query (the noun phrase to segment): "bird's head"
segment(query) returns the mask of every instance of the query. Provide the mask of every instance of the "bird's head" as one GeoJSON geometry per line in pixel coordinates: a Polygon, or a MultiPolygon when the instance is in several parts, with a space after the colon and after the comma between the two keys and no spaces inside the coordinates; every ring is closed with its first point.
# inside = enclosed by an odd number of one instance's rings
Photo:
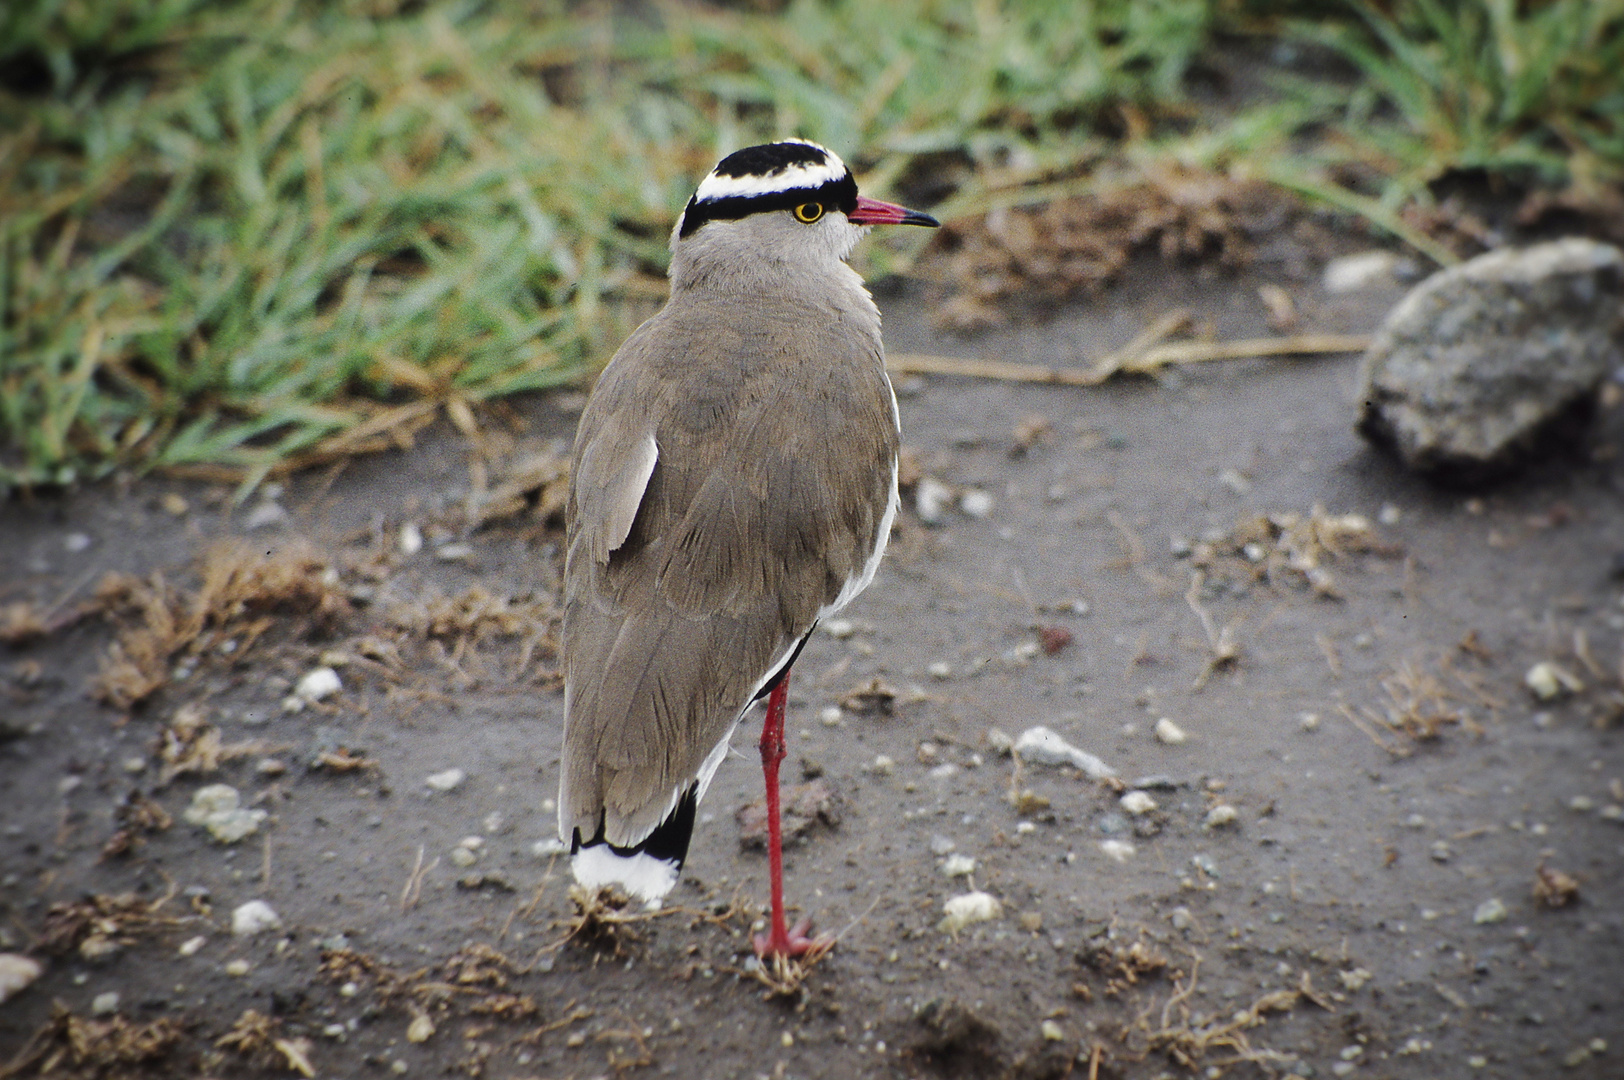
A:
{"type": "Polygon", "coordinates": [[[908,224],[935,227],[940,223],[928,214],[861,196],[851,170],[835,153],[809,141],[793,139],[741,149],[722,159],[702,181],[679,218],[671,237],[673,282],[680,287],[686,278],[743,277],[751,271],[811,273],[840,266],[871,225],[908,224]]]}

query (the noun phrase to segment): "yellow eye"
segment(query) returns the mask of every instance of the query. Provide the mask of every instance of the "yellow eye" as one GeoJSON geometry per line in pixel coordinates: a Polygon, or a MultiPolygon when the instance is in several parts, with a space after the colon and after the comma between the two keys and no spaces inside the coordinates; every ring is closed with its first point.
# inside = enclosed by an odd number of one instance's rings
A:
{"type": "Polygon", "coordinates": [[[824,214],[824,208],[819,202],[808,202],[797,206],[791,211],[798,222],[810,224],[819,220],[824,214]]]}

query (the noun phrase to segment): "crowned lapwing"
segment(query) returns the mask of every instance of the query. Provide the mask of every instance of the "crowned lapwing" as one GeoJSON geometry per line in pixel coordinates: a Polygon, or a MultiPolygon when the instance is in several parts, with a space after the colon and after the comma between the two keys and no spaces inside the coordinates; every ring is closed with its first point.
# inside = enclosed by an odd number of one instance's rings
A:
{"type": "Polygon", "coordinates": [[[767,793],[772,921],[769,935],[755,939],[758,954],[795,956],[809,949],[808,922],[788,930],[783,905],[778,780],[789,670],[819,621],[846,605],[873,579],[898,507],[899,412],[884,366],[879,312],[858,274],[845,261],[870,225],[938,225],[926,214],[860,196],[852,172],[834,153],[808,141],[790,140],[738,150],[719,162],[690,198],[671,235],[670,300],[627,339],[601,374],[578,424],[568,505],[564,619],[565,727],[558,810],[561,838],[570,845],[574,878],[588,888],[613,885],[644,901],[658,901],[673,888],[687,853],[697,809],[747,708],[768,697],[760,747],[767,793]]]}

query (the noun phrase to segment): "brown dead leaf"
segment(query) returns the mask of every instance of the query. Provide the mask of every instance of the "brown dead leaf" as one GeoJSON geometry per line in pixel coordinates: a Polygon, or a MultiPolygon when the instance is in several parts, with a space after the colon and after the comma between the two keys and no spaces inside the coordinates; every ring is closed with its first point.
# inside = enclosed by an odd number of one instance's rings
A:
{"type": "Polygon", "coordinates": [[[1579,897],[1579,883],[1574,877],[1562,871],[1549,867],[1543,861],[1536,867],[1536,878],[1533,888],[1533,897],[1542,906],[1552,909],[1559,909],[1577,901],[1579,897]]]}
{"type": "Polygon", "coordinates": [[[59,1003],[54,1006],[51,1020],[34,1032],[27,1044],[0,1069],[0,1076],[49,1075],[86,1077],[127,1076],[131,1069],[142,1069],[141,1075],[154,1075],[152,1068],[169,1055],[185,1036],[180,1024],[165,1018],[141,1025],[117,1014],[105,1019],[88,1019],[76,1015],[59,1003]]]}
{"type": "Polygon", "coordinates": [[[103,847],[100,857],[107,859],[127,854],[144,843],[146,836],[164,831],[172,826],[174,820],[162,807],[138,789],[133,789],[115,808],[115,819],[119,826],[103,847]]]}
{"type": "Polygon", "coordinates": [[[135,942],[139,936],[179,923],[177,919],[157,914],[169,896],[153,901],[143,900],[130,892],[116,896],[93,894],[76,901],[62,901],[51,905],[46,914],[35,945],[49,955],[77,954],[87,960],[102,959],[135,942]]]}

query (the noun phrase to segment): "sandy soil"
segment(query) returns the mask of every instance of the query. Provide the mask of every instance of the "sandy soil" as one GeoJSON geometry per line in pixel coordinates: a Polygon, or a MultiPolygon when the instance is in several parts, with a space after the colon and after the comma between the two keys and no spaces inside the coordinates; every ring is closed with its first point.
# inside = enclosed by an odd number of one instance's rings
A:
{"type": "MultiPolygon", "coordinates": [[[[524,403],[475,455],[456,435],[431,431],[416,449],[294,480],[271,510],[208,486],[145,480],[0,507],[0,604],[14,621],[48,608],[47,633],[0,648],[0,948],[44,961],[44,977],[0,1009],[0,1075],[318,1076],[675,1077],[1101,1076],[1605,1077],[1624,1071],[1624,750],[1616,705],[1624,640],[1624,409],[1605,409],[1587,450],[1477,496],[1431,489],[1371,452],[1351,431],[1355,358],[1209,364],[1089,391],[930,377],[902,385],[905,437],[926,476],[991,497],[984,518],[952,510],[936,529],[907,516],[873,588],[807,648],[792,683],[791,753],[839,802],[787,857],[791,901],[841,940],[793,989],[774,995],[751,968],[747,934],[766,897],[764,857],[743,845],[734,810],[760,796],[751,722],[713,786],[673,908],[657,917],[579,922],[550,839],[562,702],[553,668],[558,533],[527,509],[469,532],[463,510],[471,484],[500,484],[507,462],[563,445],[579,403],[567,396],[524,403]],[[72,617],[107,571],[165,579],[172,600],[146,609],[185,613],[214,540],[243,537],[242,567],[294,566],[275,591],[213,589],[241,601],[155,663],[164,685],[131,709],[92,696],[116,633],[152,622],[137,611],[72,617]],[[1043,724],[1107,762],[1121,782],[1093,782],[1072,769],[1014,765],[989,735],[1043,724]],[[257,834],[228,847],[182,819],[194,791],[227,783],[267,816],[257,834]],[[1001,918],[943,932],[943,902],[975,888],[1001,900],[1001,918]],[[281,706],[299,678],[324,662],[338,663],[343,690],[296,713],[281,706]],[[1522,684],[1536,662],[1555,661],[1585,688],[1541,703],[1522,684]],[[274,907],[282,929],[234,937],[232,910],[257,898],[274,907]],[[1290,553],[1317,555],[1328,597],[1286,564],[1290,553]],[[1298,514],[1296,530],[1276,537],[1262,515],[1298,514]],[[970,878],[944,876],[949,854],[975,860],[970,878]],[[415,555],[397,543],[407,523],[428,537],[415,555]],[[1143,789],[1155,808],[1130,815],[1120,798],[1143,789]],[[437,792],[426,778],[455,767],[467,778],[437,792]],[[1188,736],[1172,745],[1153,734],[1165,716],[1188,736]]],[[[1264,272],[1218,279],[1154,268],[1048,319],[966,340],[936,337],[917,299],[886,301],[889,348],[1077,366],[1183,304],[1225,338],[1265,334],[1264,272]]],[[[1286,279],[1309,330],[1370,330],[1400,286],[1336,298],[1286,279]]]]}

